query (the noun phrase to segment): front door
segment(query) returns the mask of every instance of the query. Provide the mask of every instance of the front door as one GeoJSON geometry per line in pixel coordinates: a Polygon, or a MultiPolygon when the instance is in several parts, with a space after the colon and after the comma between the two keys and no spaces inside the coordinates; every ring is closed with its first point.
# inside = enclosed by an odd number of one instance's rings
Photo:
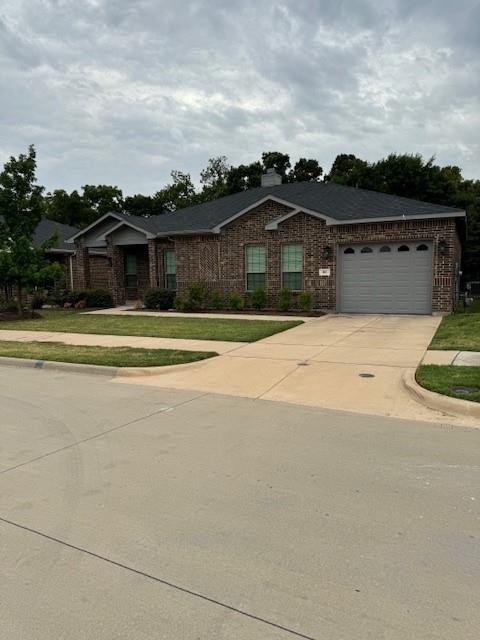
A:
{"type": "Polygon", "coordinates": [[[125,253],[124,268],[125,296],[126,300],[138,300],[138,289],[137,266],[137,255],[134,253],[125,253]]]}

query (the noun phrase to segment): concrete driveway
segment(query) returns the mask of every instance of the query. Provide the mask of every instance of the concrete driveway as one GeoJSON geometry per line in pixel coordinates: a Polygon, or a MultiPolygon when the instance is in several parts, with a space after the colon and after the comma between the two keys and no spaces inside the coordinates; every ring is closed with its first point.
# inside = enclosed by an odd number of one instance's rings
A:
{"type": "Polygon", "coordinates": [[[480,626],[479,499],[478,431],[264,401],[188,391],[114,385],[102,377],[0,367],[0,636],[6,640],[296,640],[406,640],[477,640],[480,626]]]}
{"type": "Polygon", "coordinates": [[[414,401],[403,386],[402,377],[406,370],[415,370],[422,358],[440,322],[441,318],[428,316],[328,315],[252,344],[238,347],[214,359],[180,368],[166,369],[156,376],[134,379],[119,378],[118,382],[183,389],[193,389],[209,392],[272,400],[372,414],[439,421],[443,416],[414,401]]]}

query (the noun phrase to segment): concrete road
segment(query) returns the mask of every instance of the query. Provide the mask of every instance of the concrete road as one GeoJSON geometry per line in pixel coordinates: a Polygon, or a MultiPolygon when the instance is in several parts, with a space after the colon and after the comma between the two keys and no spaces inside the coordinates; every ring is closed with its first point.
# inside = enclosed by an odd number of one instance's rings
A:
{"type": "Polygon", "coordinates": [[[285,640],[299,638],[334,640],[478,639],[480,624],[480,430],[462,428],[196,392],[114,384],[101,377],[11,368],[0,368],[0,637],[10,640],[147,640],[285,640]]]}

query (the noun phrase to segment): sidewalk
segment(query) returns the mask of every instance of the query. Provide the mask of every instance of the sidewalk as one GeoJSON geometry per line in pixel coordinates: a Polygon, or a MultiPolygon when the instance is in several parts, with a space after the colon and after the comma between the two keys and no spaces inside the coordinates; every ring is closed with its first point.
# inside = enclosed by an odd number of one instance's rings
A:
{"type": "Polygon", "coordinates": [[[449,366],[447,365],[462,366],[480,366],[480,352],[462,351],[456,351],[428,350],[425,355],[422,361],[422,364],[429,365],[442,365],[449,366]]]}
{"type": "Polygon", "coordinates": [[[50,342],[63,343],[71,345],[115,347],[130,347],[152,349],[167,349],[193,351],[213,351],[219,354],[224,354],[247,345],[249,343],[207,340],[203,340],[126,336],[72,333],[37,331],[0,330],[0,340],[24,342],[50,342]]]}

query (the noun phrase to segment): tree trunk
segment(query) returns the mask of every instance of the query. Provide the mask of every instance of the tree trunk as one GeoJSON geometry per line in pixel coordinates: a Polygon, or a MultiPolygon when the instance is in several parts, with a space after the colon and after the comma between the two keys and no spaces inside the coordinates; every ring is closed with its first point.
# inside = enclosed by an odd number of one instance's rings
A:
{"type": "Polygon", "coordinates": [[[17,286],[17,302],[18,314],[21,319],[23,316],[23,294],[22,285],[21,281],[18,281],[17,286]]]}

